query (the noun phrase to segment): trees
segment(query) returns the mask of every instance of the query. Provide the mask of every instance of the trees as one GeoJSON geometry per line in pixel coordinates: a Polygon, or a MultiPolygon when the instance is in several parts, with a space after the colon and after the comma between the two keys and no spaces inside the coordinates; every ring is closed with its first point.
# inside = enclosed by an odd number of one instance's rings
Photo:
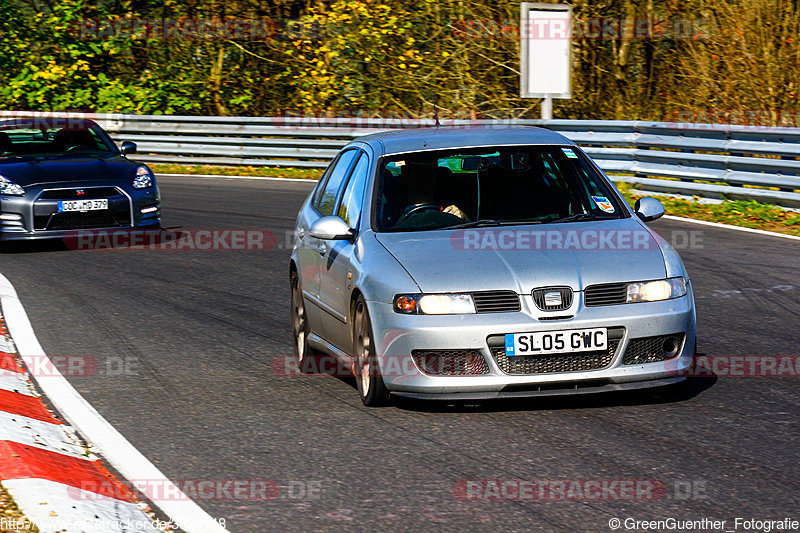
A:
{"type": "MultiPolygon", "coordinates": [[[[0,105],[7,109],[114,111],[143,113],[267,115],[286,112],[340,115],[431,116],[434,94],[442,115],[462,118],[538,116],[538,102],[519,98],[519,1],[487,0],[476,3],[453,0],[278,0],[268,4],[255,0],[123,0],[88,3],[83,0],[8,0],[0,6],[0,26],[7,48],[1,59],[0,105]]],[[[800,65],[800,9],[797,3],[772,0],[574,0],[576,22],[573,35],[573,100],[556,102],[555,112],[558,117],[668,120],[678,114],[712,108],[726,112],[772,110],[772,121],[780,121],[778,110],[797,109],[796,74],[800,65]]]]}

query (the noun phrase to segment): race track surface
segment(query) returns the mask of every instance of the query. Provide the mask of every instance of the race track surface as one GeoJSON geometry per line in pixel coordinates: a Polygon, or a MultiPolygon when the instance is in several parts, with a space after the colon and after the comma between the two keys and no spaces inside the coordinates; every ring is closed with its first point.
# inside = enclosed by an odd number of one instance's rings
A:
{"type": "MultiPolygon", "coordinates": [[[[44,246],[24,247],[0,255],[0,270],[15,286],[45,350],[51,355],[83,355],[97,359],[97,374],[70,377],[71,384],[172,480],[273,480],[284,487],[281,498],[265,501],[205,498],[197,503],[235,532],[294,531],[607,531],[610,518],[732,520],[737,517],[800,519],[797,502],[800,491],[800,381],[795,377],[721,377],[695,380],[687,394],[670,391],[445,405],[409,402],[375,410],[362,407],[352,381],[328,377],[283,377],[272,371],[272,358],[291,355],[286,237],[311,183],[168,178],[161,179],[164,225],[193,229],[263,229],[276,233],[278,246],[270,251],[76,251],[44,246]],[[653,501],[461,501],[452,492],[459,481],[488,479],[583,480],[659,480],[667,492],[653,501]]],[[[800,344],[800,244],[794,241],[672,221],[658,221],[653,226],[681,249],[694,285],[699,319],[699,352],[711,355],[797,355],[800,344]]]]}

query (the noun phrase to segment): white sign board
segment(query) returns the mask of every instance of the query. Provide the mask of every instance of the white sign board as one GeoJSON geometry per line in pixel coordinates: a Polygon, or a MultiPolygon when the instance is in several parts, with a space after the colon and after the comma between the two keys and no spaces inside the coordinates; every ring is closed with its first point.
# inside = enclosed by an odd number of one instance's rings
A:
{"type": "Polygon", "coordinates": [[[566,99],[571,97],[571,25],[572,7],[568,5],[531,3],[523,2],[521,8],[520,36],[521,42],[521,98],[559,98],[566,99]]]}

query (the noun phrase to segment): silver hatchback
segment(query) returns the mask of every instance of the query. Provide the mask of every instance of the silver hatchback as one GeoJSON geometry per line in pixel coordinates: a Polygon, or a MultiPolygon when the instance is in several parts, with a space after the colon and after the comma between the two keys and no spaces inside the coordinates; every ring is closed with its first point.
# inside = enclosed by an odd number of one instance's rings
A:
{"type": "Polygon", "coordinates": [[[671,384],[684,380],[695,351],[696,320],[692,286],[682,261],[671,245],[644,224],[661,216],[665,210],[656,199],[642,198],[632,211],[607,177],[581,149],[560,134],[537,128],[435,128],[378,133],[351,141],[333,160],[299,212],[290,269],[294,344],[300,370],[306,371],[335,368],[354,374],[365,405],[382,405],[392,395],[426,399],[475,399],[610,391],[671,384]]]}

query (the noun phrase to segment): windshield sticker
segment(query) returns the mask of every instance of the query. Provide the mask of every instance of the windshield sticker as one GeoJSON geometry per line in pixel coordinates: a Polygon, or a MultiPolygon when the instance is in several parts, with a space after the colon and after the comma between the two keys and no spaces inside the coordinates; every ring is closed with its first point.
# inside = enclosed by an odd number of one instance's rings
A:
{"type": "Polygon", "coordinates": [[[566,148],[562,148],[563,153],[569,158],[573,158],[577,159],[578,157],[572,149],[566,148]]]}
{"type": "Polygon", "coordinates": [[[599,208],[608,213],[615,213],[615,208],[607,198],[602,196],[592,196],[592,199],[599,208]]]}
{"type": "Polygon", "coordinates": [[[393,164],[397,167],[401,167],[405,165],[405,161],[403,160],[401,161],[397,161],[393,164]]]}

